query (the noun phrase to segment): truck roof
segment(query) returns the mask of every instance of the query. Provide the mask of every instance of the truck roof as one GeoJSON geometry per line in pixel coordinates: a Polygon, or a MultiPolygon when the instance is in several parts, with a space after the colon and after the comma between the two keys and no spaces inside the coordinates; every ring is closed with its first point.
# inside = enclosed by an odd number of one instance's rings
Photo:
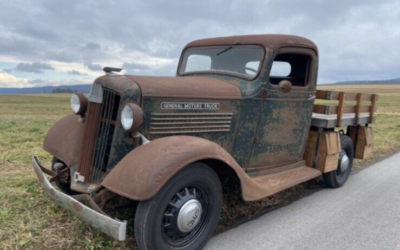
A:
{"type": "Polygon", "coordinates": [[[233,45],[238,42],[243,45],[260,45],[268,49],[275,50],[280,49],[278,48],[289,46],[304,47],[312,49],[318,54],[318,49],[315,43],[308,39],[303,37],[290,35],[270,34],[265,34],[261,35],[248,35],[236,36],[222,37],[203,39],[193,41],[189,43],[185,46],[185,49],[191,47],[207,46],[220,45],[233,45]]]}

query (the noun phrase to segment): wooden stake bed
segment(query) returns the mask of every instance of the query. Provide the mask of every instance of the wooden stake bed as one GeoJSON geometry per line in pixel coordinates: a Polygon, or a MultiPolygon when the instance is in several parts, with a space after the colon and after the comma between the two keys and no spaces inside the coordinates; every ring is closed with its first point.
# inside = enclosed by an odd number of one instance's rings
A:
{"type": "Polygon", "coordinates": [[[376,110],[376,103],[378,99],[378,95],[372,94],[351,93],[331,91],[325,91],[317,90],[316,97],[318,103],[314,105],[311,124],[313,127],[326,128],[331,128],[345,126],[355,126],[361,124],[366,124],[374,122],[375,118],[374,114],[376,110]]]}
{"type": "MultiPolygon", "coordinates": [[[[329,128],[333,128],[338,126],[338,120],[337,115],[334,114],[330,115],[314,113],[312,115],[312,121],[311,126],[316,127],[329,128]]],[[[375,117],[372,117],[368,114],[360,114],[360,115],[357,123],[356,120],[356,115],[354,114],[343,114],[341,122],[341,126],[351,126],[355,125],[371,123],[375,121],[375,117]]]]}

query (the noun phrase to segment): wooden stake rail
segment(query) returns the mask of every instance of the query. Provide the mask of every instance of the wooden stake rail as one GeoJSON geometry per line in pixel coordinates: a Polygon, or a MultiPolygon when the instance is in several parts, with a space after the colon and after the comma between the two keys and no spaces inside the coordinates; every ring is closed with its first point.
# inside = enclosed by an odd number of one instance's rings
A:
{"type": "Polygon", "coordinates": [[[329,91],[317,90],[316,99],[323,100],[334,100],[338,101],[337,104],[316,104],[313,109],[313,113],[329,115],[336,114],[337,116],[337,126],[341,126],[344,113],[345,114],[355,114],[355,124],[353,125],[358,125],[359,119],[361,113],[369,113],[370,124],[371,122],[372,124],[374,113],[376,110],[376,103],[378,99],[378,95],[374,94],[368,94],[345,92],[329,91]]]}

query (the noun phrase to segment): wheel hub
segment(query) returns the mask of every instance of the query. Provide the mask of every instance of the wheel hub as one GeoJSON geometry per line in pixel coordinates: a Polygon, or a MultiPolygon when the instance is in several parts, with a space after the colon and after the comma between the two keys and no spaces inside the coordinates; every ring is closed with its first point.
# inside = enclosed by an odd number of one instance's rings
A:
{"type": "Polygon", "coordinates": [[[181,232],[186,233],[187,233],[193,230],[199,222],[201,217],[202,211],[202,207],[200,202],[196,199],[192,199],[188,201],[181,207],[181,208],[178,215],[177,222],[178,227],[181,232]]]}
{"type": "Polygon", "coordinates": [[[344,153],[341,158],[340,161],[340,168],[341,172],[343,172],[347,170],[350,164],[350,161],[346,153],[344,153]]]}
{"type": "Polygon", "coordinates": [[[193,187],[185,188],[178,192],[172,199],[168,204],[166,211],[164,212],[164,216],[163,223],[164,231],[170,239],[178,239],[183,238],[190,234],[198,228],[202,221],[204,214],[204,209],[202,201],[202,196],[200,191],[193,187]]]}

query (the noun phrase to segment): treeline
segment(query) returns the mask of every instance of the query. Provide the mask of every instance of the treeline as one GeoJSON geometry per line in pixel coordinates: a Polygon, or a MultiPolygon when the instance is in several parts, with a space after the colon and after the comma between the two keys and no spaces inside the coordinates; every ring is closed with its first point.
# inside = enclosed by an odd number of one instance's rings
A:
{"type": "MultiPolygon", "coordinates": [[[[78,91],[71,89],[67,88],[69,89],[61,88],[57,88],[55,89],[54,89],[50,92],[53,93],[74,93],[78,91]]],[[[47,93],[46,91],[43,93],[47,93]]]]}
{"type": "Polygon", "coordinates": [[[350,81],[348,82],[338,82],[334,83],[318,84],[321,85],[375,85],[379,84],[392,85],[396,85],[400,84],[400,80],[399,82],[377,81],[354,81],[350,82],[350,81]]]}

